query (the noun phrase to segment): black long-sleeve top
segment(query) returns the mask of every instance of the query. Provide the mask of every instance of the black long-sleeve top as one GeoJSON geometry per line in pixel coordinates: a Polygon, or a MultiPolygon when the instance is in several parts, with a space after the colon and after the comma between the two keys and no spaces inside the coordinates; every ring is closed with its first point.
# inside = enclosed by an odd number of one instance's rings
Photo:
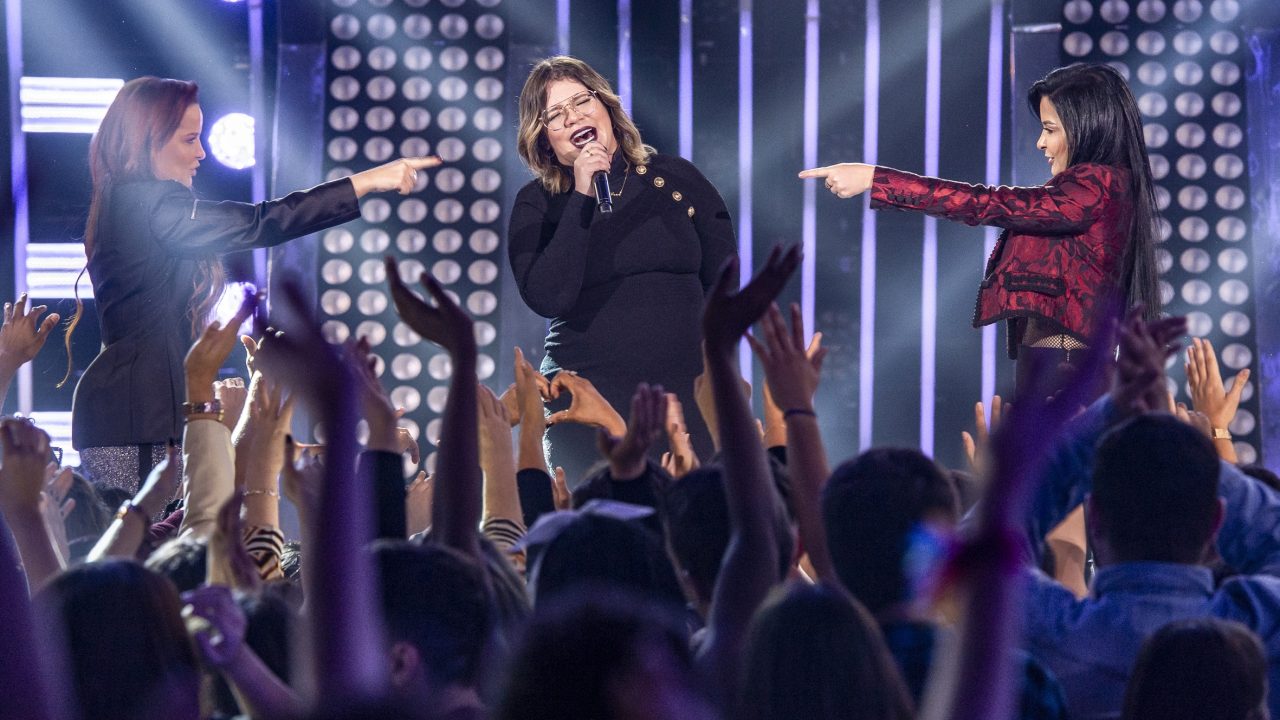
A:
{"type": "Polygon", "coordinates": [[[680,396],[696,445],[705,455],[710,453],[709,439],[692,402],[692,381],[702,370],[700,346],[703,299],[725,261],[737,251],[730,214],[718,192],[692,164],[679,157],[656,154],[643,166],[629,167],[618,152],[611,173],[611,187],[617,192],[612,215],[598,212],[595,199],[573,191],[553,196],[535,179],[519,191],[511,216],[508,256],[522,297],[532,310],[551,320],[542,369],[545,375],[569,368],[588,378],[625,418],[637,382],[656,382],[680,396]]]}
{"type": "Polygon", "coordinates": [[[96,233],[93,255],[88,264],[103,341],[103,348],[78,381],[73,399],[72,438],[74,448],[152,444],[181,436],[180,405],[185,396],[184,358],[193,340],[188,312],[200,261],[238,250],[271,246],[357,218],[360,208],[351,182],[345,178],[259,204],[198,201],[190,189],[174,181],[121,182],[112,188],[96,233]]]}

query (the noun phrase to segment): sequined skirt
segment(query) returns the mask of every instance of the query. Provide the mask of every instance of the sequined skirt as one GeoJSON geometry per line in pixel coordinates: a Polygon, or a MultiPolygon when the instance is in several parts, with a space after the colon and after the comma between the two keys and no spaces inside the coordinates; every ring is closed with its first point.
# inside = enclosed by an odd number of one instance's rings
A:
{"type": "Polygon", "coordinates": [[[164,459],[166,452],[166,446],[162,444],[144,445],[115,446],[84,448],[79,451],[81,472],[89,481],[102,486],[120,488],[134,495],[152,469],[164,459]]]}

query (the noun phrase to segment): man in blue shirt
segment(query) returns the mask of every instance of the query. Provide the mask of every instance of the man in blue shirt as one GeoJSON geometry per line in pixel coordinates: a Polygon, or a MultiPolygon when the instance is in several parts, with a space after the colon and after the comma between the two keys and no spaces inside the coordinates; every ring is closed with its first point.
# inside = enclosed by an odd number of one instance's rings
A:
{"type": "MultiPolygon", "coordinates": [[[[1068,439],[1055,453],[1027,524],[1028,538],[1041,538],[1080,502],[1085,502],[1088,531],[1098,566],[1089,598],[1078,600],[1065,588],[1037,573],[1029,581],[1027,649],[1049,667],[1064,687],[1073,718],[1119,717],[1129,672],[1145,639],[1166,623],[1183,618],[1211,616],[1240,621],[1258,634],[1271,659],[1280,654],[1280,579],[1267,574],[1280,568],[1280,495],[1219,459],[1208,437],[1170,415],[1141,415],[1125,421],[1111,400],[1104,398],[1078,418],[1068,439]],[[1244,573],[1215,588],[1211,570],[1203,564],[1215,545],[1223,560],[1244,573]]],[[[1270,687],[1280,687],[1280,662],[1270,662],[1270,687]]],[[[1271,693],[1270,714],[1280,713],[1280,693],[1271,693]]]]}

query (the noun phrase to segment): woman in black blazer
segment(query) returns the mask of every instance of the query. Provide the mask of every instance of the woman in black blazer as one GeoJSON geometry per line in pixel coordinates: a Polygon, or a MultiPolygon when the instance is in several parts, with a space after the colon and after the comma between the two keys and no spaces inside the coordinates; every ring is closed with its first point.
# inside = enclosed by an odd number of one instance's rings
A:
{"type": "MultiPolygon", "coordinates": [[[[181,405],[186,396],[183,358],[221,293],[224,277],[219,256],[235,250],[273,246],[359,217],[358,198],[368,193],[396,190],[406,194],[415,186],[418,170],[439,165],[439,158],[408,158],[259,204],[197,201],[190,187],[204,153],[200,139],[203,121],[194,82],[144,77],[126,83],[112,103],[89,148],[93,193],[85,235],[85,248],[103,340],[102,350],[79,379],[73,399],[72,444],[81,453],[82,467],[93,480],[133,490],[163,455],[167,439],[182,437],[181,405]]],[[[68,331],[67,344],[82,311],[80,305],[68,331]]]]}

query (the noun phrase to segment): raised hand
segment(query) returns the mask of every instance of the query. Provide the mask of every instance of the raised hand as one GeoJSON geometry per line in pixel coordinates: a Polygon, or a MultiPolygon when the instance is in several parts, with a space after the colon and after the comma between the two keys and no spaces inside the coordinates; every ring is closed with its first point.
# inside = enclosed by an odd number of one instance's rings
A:
{"type": "Polygon", "coordinates": [[[27,574],[28,582],[33,591],[61,571],[63,566],[57,550],[53,545],[40,508],[49,457],[49,439],[46,433],[27,420],[7,418],[0,421],[0,448],[3,452],[3,463],[0,467],[0,513],[11,531],[27,574]]]}
{"type": "Polygon", "coordinates": [[[10,518],[17,513],[38,511],[41,494],[45,486],[46,470],[50,455],[48,434],[25,419],[7,418],[0,422],[0,446],[3,450],[3,463],[0,467],[0,511],[10,518]]]}
{"type": "Polygon", "coordinates": [[[238,331],[241,324],[250,316],[260,300],[259,296],[251,292],[246,292],[241,306],[234,317],[224,327],[216,320],[210,323],[189,350],[184,361],[189,393],[196,391],[212,393],[212,384],[216,378],[218,370],[226,360],[239,336],[238,331]]]}
{"type": "Polygon", "coordinates": [[[736,257],[729,261],[707,297],[703,318],[703,334],[707,353],[731,353],[747,329],[762,316],[799,265],[801,257],[799,247],[794,245],[785,251],[779,246],[774,247],[762,268],[744,288],[734,292],[738,279],[738,261],[736,257]]]}
{"type": "Polygon", "coordinates": [[[1213,429],[1226,430],[1234,418],[1240,402],[1243,390],[1251,372],[1247,367],[1236,374],[1229,391],[1225,389],[1214,348],[1208,339],[1193,338],[1191,347],[1187,350],[1186,374],[1193,408],[1207,416],[1213,429]]]}
{"type": "Polygon", "coordinates": [[[407,531],[410,536],[426,531],[431,525],[433,499],[434,477],[429,475],[424,471],[419,471],[415,478],[408,486],[406,490],[406,521],[407,531]]]}
{"type": "Polygon", "coordinates": [[[284,441],[285,453],[285,462],[281,473],[283,494],[299,511],[304,520],[318,510],[320,495],[324,480],[324,467],[319,453],[299,446],[291,435],[287,435],[284,441]]]}
{"type": "MultiPolygon", "coordinates": [[[[489,387],[480,384],[477,391],[478,436],[481,468],[488,474],[498,470],[506,470],[514,461],[512,450],[510,424],[506,408],[489,387]]],[[[514,478],[514,467],[509,467],[510,470],[514,478]]]]}
{"type": "Polygon", "coordinates": [[[662,466],[673,478],[679,478],[701,465],[692,446],[685,418],[682,404],[675,393],[667,393],[667,414],[664,425],[670,450],[663,455],[662,466]]]}
{"type": "Polygon", "coordinates": [[[350,178],[358,198],[368,194],[380,192],[397,191],[404,196],[413,191],[418,181],[418,171],[433,168],[442,164],[442,159],[436,156],[428,157],[411,157],[401,158],[371,169],[352,175],[350,178]]]}
{"type": "Polygon", "coordinates": [[[813,412],[813,398],[818,386],[822,364],[828,351],[821,347],[821,335],[816,333],[813,340],[807,348],[803,339],[803,323],[799,306],[793,303],[790,308],[791,320],[790,330],[777,304],[771,304],[761,321],[762,341],[748,334],[747,339],[764,367],[772,398],[784,414],[789,411],[813,412]]]}
{"type": "Polygon", "coordinates": [[[1143,307],[1139,306],[1130,310],[1120,327],[1118,335],[1119,351],[1111,395],[1116,406],[1122,413],[1131,414],[1168,411],[1167,389],[1164,384],[1164,362],[1178,350],[1177,339],[1186,333],[1186,319],[1179,317],[1164,318],[1147,323],[1142,320],[1143,307]]]}
{"type": "Polygon", "coordinates": [[[404,284],[395,261],[390,255],[384,259],[388,284],[398,316],[413,330],[425,339],[438,345],[447,351],[456,363],[460,359],[474,361],[476,350],[473,321],[428,273],[421,273],[420,282],[434,302],[434,306],[423,300],[404,284]]]}
{"type": "Polygon", "coordinates": [[[546,422],[548,426],[560,423],[569,422],[601,428],[613,436],[622,436],[626,430],[625,423],[617,412],[599,392],[589,380],[571,371],[563,370],[551,380],[551,393],[557,397],[563,392],[568,392],[571,396],[570,408],[550,414],[546,422]]]}
{"type": "Polygon", "coordinates": [[[222,422],[234,433],[244,409],[248,395],[248,391],[242,378],[234,377],[213,382],[214,399],[218,401],[221,405],[223,413],[222,422]]]}
{"type": "Polygon", "coordinates": [[[993,395],[991,403],[991,420],[988,424],[983,403],[979,400],[975,405],[974,411],[975,417],[975,434],[971,434],[967,431],[962,431],[962,439],[969,466],[976,474],[985,471],[985,457],[988,450],[989,435],[999,427],[1002,415],[1006,411],[1012,409],[1012,405],[1003,402],[1001,396],[993,395]]]}
{"type": "MultiPolygon", "coordinates": [[[[408,433],[407,429],[399,428],[397,423],[400,416],[382,385],[376,371],[376,358],[366,337],[362,337],[355,341],[348,341],[344,347],[357,380],[356,387],[357,396],[362,416],[368,424],[369,433],[366,449],[402,454],[408,448],[404,441],[408,433]]],[[[414,441],[412,449],[416,457],[417,446],[414,441]]]]}
{"type": "Polygon", "coordinates": [[[516,381],[514,385],[517,415],[511,420],[523,424],[541,424],[545,422],[544,402],[551,394],[551,383],[528,362],[520,348],[516,347],[514,351],[515,358],[514,365],[516,381]]]}
{"type": "Polygon", "coordinates": [[[861,163],[841,163],[833,165],[804,170],[799,173],[799,177],[803,179],[822,179],[827,189],[840,198],[850,198],[867,191],[873,183],[875,166],[861,163]]]}
{"type": "Polygon", "coordinates": [[[203,660],[216,669],[223,670],[239,659],[239,655],[245,647],[244,641],[248,623],[244,612],[236,602],[230,588],[220,585],[208,585],[182,594],[182,599],[186,603],[181,614],[203,660]]]}
{"type": "Polygon", "coordinates": [[[562,467],[556,466],[551,477],[552,486],[553,502],[556,510],[570,510],[572,507],[572,492],[567,488],[566,472],[562,467]]]}
{"type": "Polygon", "coordinates": [[[667,396],[661,386],[641,383],[632,398],[630,419],[625,435],[620,437],[610,435],[602,430],[599,435],[599,444],[602,453],[609,462],[611,474],[614,480],[625,480],[637,478],[644,473],[648,449],[666,432],[664,426],[667,418],[667,396]]]}
{"type": "Polygon", "coordinates": [[[3,310],[3,324],[0,328],[0,368],[13,371],[35,358],[45,343],[49,335],[60,320],[59,314],[51,313],[41,321],[40,317],[48,308],[44,305],[34,306],[27,310],[28,293],[22,293],[15,303],[5,303],[3,310]]]}

